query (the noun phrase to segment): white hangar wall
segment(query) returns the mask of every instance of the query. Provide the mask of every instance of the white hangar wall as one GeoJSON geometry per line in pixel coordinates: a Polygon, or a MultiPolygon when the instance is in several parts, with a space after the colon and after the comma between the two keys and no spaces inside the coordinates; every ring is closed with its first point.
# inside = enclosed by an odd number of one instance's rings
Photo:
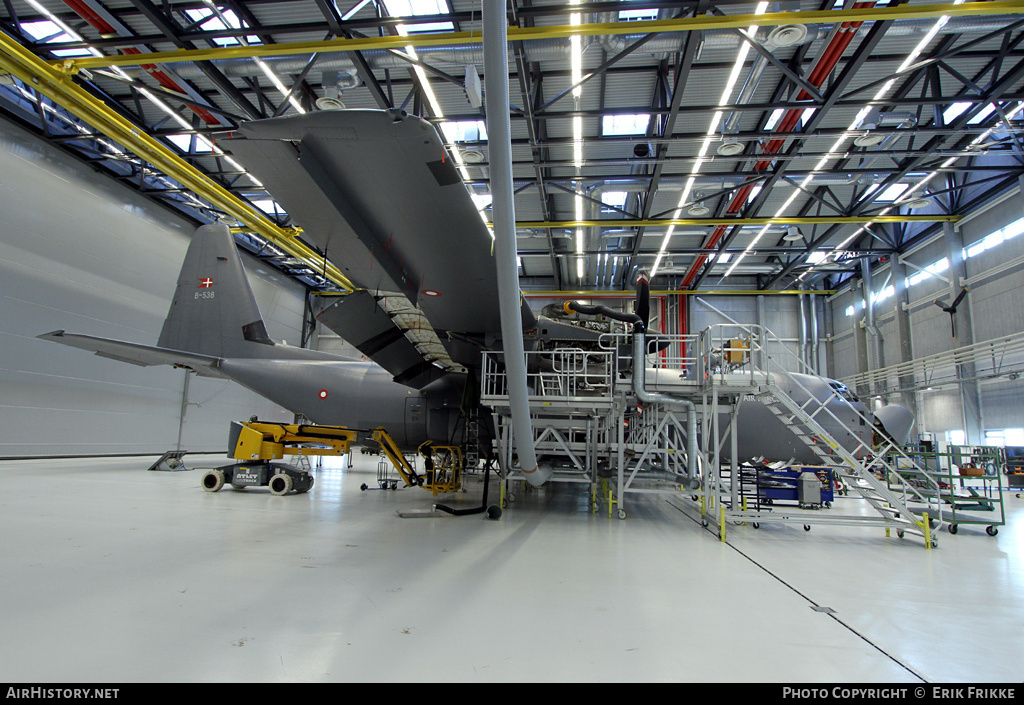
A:
{"type": "MultiPolygon", "coordinates": [[[[185,371],[165,366],[143,368],[98,357],[88,352],[37,339],[37,335],[59,329],[151,345],[156,343],[194,226],[8,122],[0,123],[0,248],[0,457],[156,453],[177,448],[180,424],[183,450],[225,450],[229,422],[256,415],[269,420],[291,420],[293,415],[235,383],[191,376],[183,424],[182,407],[185,371]]],[[[300,343],[304,298],[304,288],[276,272],[265,271],[255,259],[243,255],[250,282],[272,338],[300,343]]]]}
{"type": "MultiPolygon", "coordinates": [[[[960,289],[959,280],[949,269],[938,272],[946,280],[928,275],[908,289],[910,350],[914,360],[968,345],[962,312],[968,314],[975,344],[1024,332],[1024,233],[968,257],[963,263],[969,291],[957,311],[958,336],[953,338],[949,314],[933,304],[935,298],[950,302],[960,289]]],[[[912,398],[917,407],[918,431],[936,432],[941,441],[947,431],[965,430],[970,443],[983,443],[985,430],[1024,428],[1024,408],[1019,401],[1024,393],[1024,376],[1012,381],[1006,374],[995,377],[987,375],[989,365],[980,370],[974,403],[952,379],[952,368],[937,377],[931,389],[919,389],[912,398]],[[972,414],[972,407],[980,409],[980,414],[972,414]]],[[[860,324],[865,318],[862,284],[859,279],[829,301],[833,323],[831,345],[833,377],[841,379],[866,369],[871,341],[860,324]],[[850,305],[856,308],[853,316],[845,314],[850,305]]],[[[1024,217],[1024,199],[1016,192],[993,207],[963,221],[958,229],[964,248],[970,250],[990,235],[1024,217]]],[[[894,295],[876,304],[875,317],[880,336],[881,360],[872,362],[871,369],[901,362],[900,339],[896,312],[901,304],[898,287],[894,295]]],[[[906,257],[905,276],[910,277],[951,254],[946,237],[941,236],[906,257]]],[[[893,283],[889,263],[872,272],[873,288],[877,291],[893,283]]],[[[1003,372],[1024,369],[1024,354],[1000,358],[1003,372]]]]}

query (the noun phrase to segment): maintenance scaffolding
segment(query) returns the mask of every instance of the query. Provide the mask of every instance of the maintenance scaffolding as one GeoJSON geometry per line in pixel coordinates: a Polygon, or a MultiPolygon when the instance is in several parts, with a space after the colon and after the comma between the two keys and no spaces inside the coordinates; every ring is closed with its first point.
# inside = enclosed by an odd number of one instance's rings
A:
{"type": "MultiPolygon", "coordinates": [[[[867,408],[857,409],[843,386],[815,374],[779,339],[762,326],[723,324],[686,336],[646,335],[635,345],[634,333],[603,334],[596,350],[569,348],[527,353],[527,382],[535,449],[539,461],[553,467],[552,482],[588,484],[594,513],[606,504],[608,515],[626,519],[629,495],[652,494],[672,495],[695,508],[704,526],[715,525],[723,541],[727,525],[776,523],[877,525],[902,537],[907,533],[921,535],[929,548],[937,545],[935,533],[944,518],[931,487],[923,487],[913,461],[893,440],[878,434],[867,408]],[[815,504],[813,510],[745,500],[738,446],[738,414],[743,404],[758,406],[788,429],[792,442],[808,449],[829,480],[846,491],[841,512],[837,502],[815,504]],[[633,380],[633,369],[644,369],[641,380],[633,380]]],[[[484,353],[481,402],[497,412],[503,499],[513,501],[515,483],[524,477],[515,456],[507,383],[500,353],[484,353]]]]}

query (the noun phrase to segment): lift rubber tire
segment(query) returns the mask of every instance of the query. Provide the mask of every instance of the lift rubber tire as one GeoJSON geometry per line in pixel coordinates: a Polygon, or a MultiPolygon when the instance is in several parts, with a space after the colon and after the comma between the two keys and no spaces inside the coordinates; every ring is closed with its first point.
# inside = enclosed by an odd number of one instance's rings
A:
{"type": "Polygon", "coordinates": [[[300,494],[305,493],[312,489],[315,483],[315,482],[314,478],[310,477],[309,482],[310,482],[309,486],[304,489],[298,490],[296,494],[300,494]]]}
{"type": "Polygon", "coordinates": [[[991,536],[996,536],[998,533],[998,528],[995,526],[988,526],[986,529],[986,533],[991,536]]]}
{"type": "Polygon", "coordinates": [[[201,483],[204,490],[208,492],[217,492],[224,486],[225,480],[225,474],[219,469],[208,470],[203,476],[201,483]]]}
{"type": "Polygon", "coordinates": [[[287,494],[292,491],[293,486],[293,482],[291,477],[285,473],[278,473],[271,478],[268,484],[271,493],[277,496],[282,496],[287,494]]]}
{"type": "Polygon", "coordinates": [[[947,528],[949,533],[954,535],[958,533],[958,525],[956,524],[949,524],[947,528]]]}

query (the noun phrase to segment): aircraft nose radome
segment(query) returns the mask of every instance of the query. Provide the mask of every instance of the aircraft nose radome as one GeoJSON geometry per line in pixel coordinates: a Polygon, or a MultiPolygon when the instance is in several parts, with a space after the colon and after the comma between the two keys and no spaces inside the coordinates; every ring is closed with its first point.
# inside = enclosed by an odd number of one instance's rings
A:
{"type": "Polygon", "coordinates": [[[915,420],[911,412],[904,407],[896,404],[891,404],[875,411],[875,416],[890,436],[898,443],[902,445],[907,443],[915,420]]]}

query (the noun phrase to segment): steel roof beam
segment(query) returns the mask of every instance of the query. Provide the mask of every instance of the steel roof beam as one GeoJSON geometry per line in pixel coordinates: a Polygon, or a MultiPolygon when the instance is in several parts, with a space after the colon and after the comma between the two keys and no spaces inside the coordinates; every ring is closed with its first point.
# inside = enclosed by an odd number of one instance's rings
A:
{"type": "MultiPolygon", "coordinates": [[[[508,29],[508,41],[578,36],[604,36],[660,32],[688,32],[712,29],[746,28],[753,25],[761,27],[828,22],[874,22],[877,27],[901,19],[925,19],[943,16],[986,16],[1024,13],[1024,4],[1016,0],[993,0],[989,2],[972,2],[959,5],[901,5],[863,9],[767,13],[760,15],[732,15],[721,17],[703,15],[694,17],[631,22],[599,23],[522,28],[512,27],[508,29]]],[[[135,66],[145,63],[157,64],[178,61],[199,61],[223,58],[258,57],[263,58],[317,52],[344,52],[356,50],[455,45],[481,43],[481,32],[471,31],[331,40],[324,42],[297,42],[236,48],[196,49],[94,58],[80,58],[72,61],[77,67],[88,68],[113,65],[135,66]]],[[[149,4],[149,0],[130,0],[142,8],[149,4]]]]}

